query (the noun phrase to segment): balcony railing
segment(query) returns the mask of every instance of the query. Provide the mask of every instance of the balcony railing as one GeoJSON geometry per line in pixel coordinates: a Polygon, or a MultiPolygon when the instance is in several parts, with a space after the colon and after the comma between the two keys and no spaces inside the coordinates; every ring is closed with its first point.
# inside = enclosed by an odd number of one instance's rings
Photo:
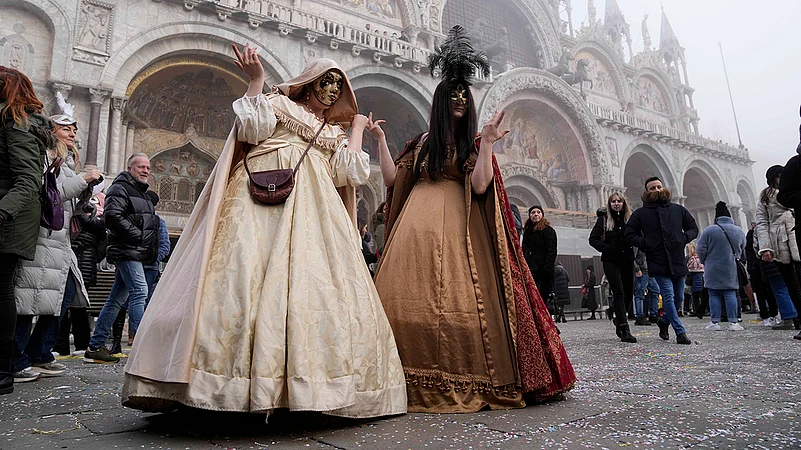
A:
{"type": "Polygon", "coordinates": [[[590,103],[588,106],[591,112],[598,118],[629,127],[633,130],[639,130],[644,134],[660,138],[677,141],[686,145],[700,149],[706,149],[719,154],[736,158],[746,161],[751,161],[747,150],[733,146],[698,135],[650,121],[621,111],[617,111],[595,104],[590,103]]]}

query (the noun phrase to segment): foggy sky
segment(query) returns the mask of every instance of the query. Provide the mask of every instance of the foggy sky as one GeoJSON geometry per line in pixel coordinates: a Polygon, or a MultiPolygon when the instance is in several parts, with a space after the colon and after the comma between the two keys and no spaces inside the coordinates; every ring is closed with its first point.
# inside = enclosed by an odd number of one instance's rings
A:
{"type": "MultiPolygon", "coordinates": [[[[654,48],[659,46],[662,3],[674,31],[685,51],[688,67],[690,85],[695,88],[694,101],[701,120],[699,126],[702,135],[737,146],[738,140],[718,45],[722,42],[743,143],[749,150],[753,165],[755,188],[758,193],[765,187],[765,172],[772,164],[783,164],[794,155],[799,141],[799,106],[801,102],[801,34],[798,23],[801,18],[801,0],[775,0],[759,2],[740,0],[617,0],[631,28],[634,53],[642,50],[641,22],[645,13],[649,14],[648,25],[654,48]]],[[[573,0],[573,23],[577,30],[587,19],[587,0],[573,0]]],[[[606,0],[595,0],[598,19],[603,19],[606,0]]]]}

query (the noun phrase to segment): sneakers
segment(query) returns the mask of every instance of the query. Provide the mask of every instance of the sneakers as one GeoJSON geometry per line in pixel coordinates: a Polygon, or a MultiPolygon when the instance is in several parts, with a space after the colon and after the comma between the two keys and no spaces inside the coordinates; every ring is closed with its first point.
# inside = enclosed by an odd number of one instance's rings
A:
{"type": "Polygon", "coordinates": [[[711,323],[706,326],[705,325],[705,330],[710,331],[721,331],[721,327],[719,323],[717,323],[711,322],[711,323]]]}
{"type": "Polygon", "coordinates": [[[797,340],[801,340],[801,332],[798,333],[798,334],[793,337],[793,338],[797,340]]]}
{"type": "Polygon", "coordinates": [[[728,330],[731,331],[743,331],[744,329],[744,327],[738,323],[734,322],[736,323],[730,323],[728,330]]]}
{"type": "Polygon", "coordinates": [[[38,372],[45,376],[59,375],[65,372],[67,368],[66,365],[51,361],[51,362],[40,364],[33,364],[31,368],[33,371],[38,372]]]}
{"type": "Polygon", "coordinates": [[[793,322],[789,320],[786,320],[776,319],[773,326],[772,327],[773,330],[793,330],[794,328],[793,322]]]}
{"type": "Polygon", "coordinates": [[[108,364],[117,363],[119,360],[119,358],[111,355],[106,347],[103,346],[96,350],[89,348],[85,351],[84,358],[83,357],[84,362],[102,364],[108,364]]]}
{"type": "Polygon", "coordinates": [[[771,327],[773,324],[771,319],[765,319],[762,321],[762,325],[765,327],[771,327]]]}
{"type": "Polygon", "coordinates": [[[31,367],[29,367],[14,373],[12,375],[14,379],[14,383],[19,383],[30,382],[38,380],[42,375],[38,372],[34,371],[31,367]]]}
{"type": "Polygon", "coordinates": [[[76,356],[83,357],[85,353],[85,350],[76,350],[71,353],[72,356],[76,356]]]}

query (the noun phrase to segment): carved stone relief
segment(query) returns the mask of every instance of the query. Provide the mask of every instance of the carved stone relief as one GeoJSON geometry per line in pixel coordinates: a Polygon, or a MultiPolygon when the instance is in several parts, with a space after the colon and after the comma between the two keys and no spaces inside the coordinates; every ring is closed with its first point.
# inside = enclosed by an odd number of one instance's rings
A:
{"type": "Polygon", "coordinates": [[[606,137],[605,139],[612,165],[615,167],[620,167],[619,155],[617,143],[617,140],[611,137],[606,137]]]}
{"type": "Polygon", "coordinates": [[[202,191],[215,163],[213,159],[201,151],[190,142],[181,147],[172,149],[158,154],[151,159],[152,170],[150,184],[160,197],[158,211],[180,214],[190,214],[198,197],[202,191]]]}
{"type": "Polygon", "coordinates": [[[113,5],[94,0],[83,0],[80,5],[76,30],[75,46],[73,50],[73,59],[100,65],[104,65],[110,57],[110,52],[112,29],[114,18],[113,5]]]}
{"type": "Polygon", "coordinates": [[[7,36],[0,39],[0,48],[2,56],[2,64],[20,71],[24,73],[32,73],[34,62],[34,48],[32,44],[21,35],[25,30],[24,24],[15,24],[15,31],[20,28],[17,34],[7,36]]]}

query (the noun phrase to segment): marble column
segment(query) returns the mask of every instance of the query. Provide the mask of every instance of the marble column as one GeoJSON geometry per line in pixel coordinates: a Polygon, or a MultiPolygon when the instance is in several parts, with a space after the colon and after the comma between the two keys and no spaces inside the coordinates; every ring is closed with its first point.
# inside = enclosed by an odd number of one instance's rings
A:
{"type": "Polygon", "coordinates": [[[85,165],[90,166],[97,166],[98,145],[101,108],[106,98],[110,93],[110,91],[90,88],[90,114],[89,127],[85,165]]]}
{"type": "Polygon", "coordinates": [[[120,149],[122,157],[124,162],[127,158],[127,132],[129,124],[128,120],[123,119],[121,133],[121,138],[120,149]]]}
{"type": "Polygon", "coordinates": [[[109,147],[109,161],[106,167],[106,171],[111,174],[115,175],[123,170],[122,165],[124,165],[124,151],[122,148],[123,141],[121,141],[122,121],[122,115],[127,99],[122,97],[116,97],[111,99],[111,121],[109,147]]]}
{"type": "Polygon", "coordinates": [[[134,124],[129,124],[126,131],[125,158],[126,164],[128,159],[131,155],[135,153],[134,148],[134,144],[135,130],[136,128],[134,124]]]}

